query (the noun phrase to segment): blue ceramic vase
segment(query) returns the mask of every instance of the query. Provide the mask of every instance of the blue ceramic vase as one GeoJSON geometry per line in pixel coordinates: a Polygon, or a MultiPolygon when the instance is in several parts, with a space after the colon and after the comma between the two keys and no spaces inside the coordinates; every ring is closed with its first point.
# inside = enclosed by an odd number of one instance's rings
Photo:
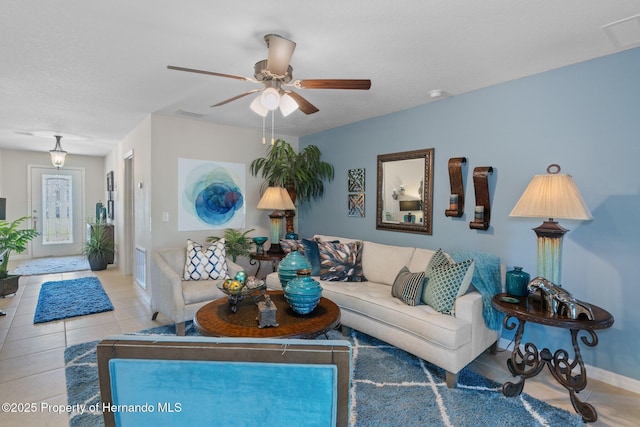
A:
{"type": "Polygon", "coordinates": [[[307,314],[312,312],[316,307],[320,300],[322,292],[322,288],[320,284],[310,276],[311,268],[298,270],[297,277],[290,280],[284,291],[285,298],[294,312],[301,314],[307,314]]]}
{"type": "Polygon", "coordinates": [[[291,279],[297,277],[297,271],[304,269],[311,269],[311,264],[303,255],[296,250],[293,250],[282,259],[278,265],[278,274],[283,290],[285,290],[287,285],[291,279]]]}
{"type": "Polygon", "coordinates": [[[527,286],[530,280],[530,275],[522,270],[522,267],[514,266],[514,270],[506,272],[506,292],[511,295],[524,297],[528,295],[527,286]]]}

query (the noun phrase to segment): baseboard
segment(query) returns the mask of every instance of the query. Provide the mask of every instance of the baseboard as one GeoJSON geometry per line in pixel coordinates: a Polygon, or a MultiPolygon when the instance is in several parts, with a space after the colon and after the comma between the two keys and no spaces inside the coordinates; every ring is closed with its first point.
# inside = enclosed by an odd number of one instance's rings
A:
{"type": "MultiPolygon", "coordinates": [[[[640,380],[638,380],[628,377],[600,368],[591,365],[585,364],[588,376],[587,378],[599,381],[634,393],[640,394],[640,380]]],[[[504,338],[500,338],[498,344],[501,349],[510,349],[511,352],[513,348],[513,341],[504,338]]],[[[522,345],[521,346],[524,352],[524,349],[522,345]]]]}

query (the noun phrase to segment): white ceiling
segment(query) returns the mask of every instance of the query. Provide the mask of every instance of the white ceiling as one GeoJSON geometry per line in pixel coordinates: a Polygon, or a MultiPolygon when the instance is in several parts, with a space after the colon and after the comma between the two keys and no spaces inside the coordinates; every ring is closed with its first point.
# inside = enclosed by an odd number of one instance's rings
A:
{"type": "Polygon", "coordinates": [[[370,91],[302,90],[297,91],[321,110],[308,116],[298,111],[286,118],[276,114],[276,133],[301,136],[430,102],[429,91],[440,88],[453,96],[640,45],[640,21],[632,20],[617,33],[630,38],[617,47],[600,27],[640,14],[640,0],[408,0],[397,2],[368,0],[278,1],[144,0],[116,0],[100,2],[81,0],[0,0],[0,149],[51,150],[54,145],[53,133],[63,134],[62,147],[71,154],[105,155],[150,113],[177,114],[178,109],[206,114],[200,121],[261,129],[263,120],[248,109],[253,95],[220,107],[209,108],[213,104],[257,87],[250,82],[168,70],[167,64],[252,77],[254,63],[267,57],[263,35],[275,32],[298,43],[292,61],[294,78],[371,78],[372,86],[370,91]]]}

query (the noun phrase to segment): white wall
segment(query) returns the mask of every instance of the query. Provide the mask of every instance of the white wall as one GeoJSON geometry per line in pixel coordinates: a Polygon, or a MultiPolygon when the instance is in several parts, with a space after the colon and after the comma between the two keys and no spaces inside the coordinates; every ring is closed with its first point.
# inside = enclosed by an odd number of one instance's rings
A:
{"type": "MultiPolygon", "coordinates": [[[[168,247],[185,246],[188,238],[202,242],[209,236],[223,234],[225,229],[187,232],[178,231],[178,159],[182,158],[246,164],[246,220],[244,229],[256,228],[250,235],[269,235],[268,211],[258,211],[255,207],[259,200],[262,180],[250,175],[250,164],[256,158],[266,155],[267,146],[261,144],[261,131],[222,126],[195,120],[152,114],[130,133],[106,159],[107,168],[113,167],[116,172],[116,184],[124,181],[122,156],[130,150],[134,152],[134,184],[141,183],[143,188],[135,187],[135,245],[147,250],[147,270],[150,265],[149,259],[152,249],[168,247]],[[163,212],[168,213],[169,220],[165,222],[162,218],[163,212]]],[[[116,202],[116,234],[119,238],[119,250],[122,244],[122,207],[124,191],[118,186],[116,202]]],[[[288,142],[297,150],[298,138],[280,135],[288,142]]],[[[151,290],[150,275],[147,271],[147,293],[151,290]]]]}
{"type": "MultiPolygon", "coordinates": [[[[12,220],[31,214],[28,210],[29,203],[28,198],[28,165],[40,165],[49,166],[51,161],[48,151],[44,150],[42,152],[14,150],[1,150],[0,155],[0,186],[3,190],[0,195],[7,198],[7,219],[12,220]]],[[[85,168],[85,192],[84,197],[85,201],[83,214],[85,218],[95,215],[95,205],[99,200],[106,201],[106,177],[104,173],[104,164],[103,158],[99,157],[74,155],[70,153],[66,157],[65,167],[85,168]]],[[[19,256],[13,255],[12,259],[31,256],[28,251],[19,256]]]]}

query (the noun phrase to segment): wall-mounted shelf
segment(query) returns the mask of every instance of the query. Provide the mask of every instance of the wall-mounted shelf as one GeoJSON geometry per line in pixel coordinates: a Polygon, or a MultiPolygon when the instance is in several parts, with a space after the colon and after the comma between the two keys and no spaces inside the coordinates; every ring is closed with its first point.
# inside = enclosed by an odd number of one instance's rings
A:
{"type": "Polygon", "coordinates": [[[464,212],[464,191],[462,167],[466,162],[466,157],[458,157],[456,158],[450,158],[448,164],[451,191],[450,198],[449,209],[445,210],[445,216],[452,217],[461,217],[464,212]]]}
{"type": "Polygon", "coordinates": [[[489,228],[491,212],[488,179],[488,175],[493,173],[493,168],[489,166],[474,167],[473,178],[475,193],[475,205],[473,221],[468,224],[471,229],[487,230],[489,228]]]}

